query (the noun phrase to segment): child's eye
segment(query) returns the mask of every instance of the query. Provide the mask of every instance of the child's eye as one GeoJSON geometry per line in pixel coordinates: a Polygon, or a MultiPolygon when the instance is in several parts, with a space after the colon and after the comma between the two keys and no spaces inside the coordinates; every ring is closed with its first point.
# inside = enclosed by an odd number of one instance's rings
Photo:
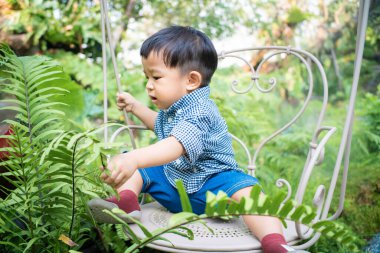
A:
{"type": "Polygon", "coordinates": [[[153,75],[153,79],[156,80],[160,79],[162,77],[154,76],[153,75]]]}

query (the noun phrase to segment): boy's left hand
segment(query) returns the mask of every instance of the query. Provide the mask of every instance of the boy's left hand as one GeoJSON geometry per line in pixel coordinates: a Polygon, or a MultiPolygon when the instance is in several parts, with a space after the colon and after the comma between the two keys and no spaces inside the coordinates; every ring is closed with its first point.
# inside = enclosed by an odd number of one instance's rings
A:
{"type": "Polygon", "coordinates": [[[112,157],[109,163],[107,168],[102,168],[103,172],[100,177],[106,183],[117,189],[125,183],[134,173],[138,167],[136,161],[132,156],[127,153],[118,155],[112,157]],[[104,170],[108,170],[108,173],[104,171],[104,170]]]}

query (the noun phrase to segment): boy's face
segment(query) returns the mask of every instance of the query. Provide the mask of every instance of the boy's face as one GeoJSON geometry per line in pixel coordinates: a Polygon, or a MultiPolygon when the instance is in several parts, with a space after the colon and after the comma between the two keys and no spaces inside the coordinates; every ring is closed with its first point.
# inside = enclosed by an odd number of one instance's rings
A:
{"type": "Polygon", "coordinates": [[[162,58],[162,54],[158,54],[155,52],[153,52],[148,55],[148,58],[142,58],[142,61],[144,72],[147,78],[146,90],[152,102],[160,109],[167,109],[174,103],[178,100],[185,95],[189,93],[187,89],[188,79],[186,74],[183,76],[178,68],[170,68],[165,65],[162,58]]]}

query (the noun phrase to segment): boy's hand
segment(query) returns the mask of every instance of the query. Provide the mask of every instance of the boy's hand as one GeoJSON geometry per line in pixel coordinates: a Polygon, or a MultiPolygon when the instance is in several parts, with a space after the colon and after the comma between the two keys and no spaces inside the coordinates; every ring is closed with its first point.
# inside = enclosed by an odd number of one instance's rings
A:
{"type": "Polygon", "coordinates": [[[124,109],[128,112],[133,112],[135,108],[139,103],[139,101],[134,98],[130,93],[124,92],[122,93],[117,93],[117,106],[119,110],[123,110],[124,109]]]}
{"type": "Polygon", "coordinates": [[[134,173],[138,167],[137,163],[133,157],[127,153],[112,157],[109,163],[107,168],[102,170],[106,170],[101,175],[101,179],[106,183],[117,189],[125,183],[134,173]]]}

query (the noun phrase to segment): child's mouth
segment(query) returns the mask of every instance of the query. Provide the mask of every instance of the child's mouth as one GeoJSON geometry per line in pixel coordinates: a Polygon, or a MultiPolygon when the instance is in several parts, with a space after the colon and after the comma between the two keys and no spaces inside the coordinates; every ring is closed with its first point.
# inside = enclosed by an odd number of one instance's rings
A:
{"type": "Polygon", "coordinates": [[[157,101],[157,98],[153,96],[150,96],[151,101],[154,103],[157,101]]]}

